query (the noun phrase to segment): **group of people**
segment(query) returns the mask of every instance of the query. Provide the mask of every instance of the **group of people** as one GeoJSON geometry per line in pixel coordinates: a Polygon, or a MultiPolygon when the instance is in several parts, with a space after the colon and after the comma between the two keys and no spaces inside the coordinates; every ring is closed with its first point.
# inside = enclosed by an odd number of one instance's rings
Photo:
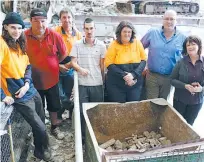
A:
{"type": "Polygon", "coordinates": [[[62,121],[62,115],[67,106],[70,111],[70,118],[72,115],[73,105],[70,100],[74,83],[73,70],[77,71],[78,75],[80,108],[82,120],[82,134],[84,137],[84,119],[82,113],[82,103],[91,102],[104,102],[104,86],[107,92],[109,102],[119,102],[140,101],[142,90],[145,86],[146,95],[146,99],[161,98],[167,99],[172,84],[175,88],[173,107],[185,118],[188,123],[192,125],[200,110],[203,102],[204,70],[204,65],[202,53],[202,44],[201,39],[196,36],[191,36],[187,37],[176,29],[176,12],[172,10],[167,10],[163,17],[163,24],[161,28],[150,29],[140,40],[136,37],[136,32],[133,24],[127,21],[120,22],[116,29],[115,36],[116,36],[107,49],[105,44],[95,37],[95,33],[96,27],[93,19],[87,17],[83,23],[84,37],[76,27],[74,21],[74,17],[71,11],[67,8],[62,9],[59,15],[62,24],[52,29],[47,27],[47,13],[42,9],[37,8],[31,11],[30,16],[31,28],[23,31],[25,25],[20,15],[15,12],[8,13],[3,22],[2,35],[0,38],[1,92],[1,101],[8,105],[12,104],[31,126],[34,138],[34,146],[35,144],[34,156],[45,161],[50,161],[51,157],[45,123],[45,107],[49,112],[51,123],[51,134],[58,139],[64,139],[64,134],[60,132],[59,127],[62,121]],[[148,48],[148,58],[145,52],[145,48],[148,48]]]}

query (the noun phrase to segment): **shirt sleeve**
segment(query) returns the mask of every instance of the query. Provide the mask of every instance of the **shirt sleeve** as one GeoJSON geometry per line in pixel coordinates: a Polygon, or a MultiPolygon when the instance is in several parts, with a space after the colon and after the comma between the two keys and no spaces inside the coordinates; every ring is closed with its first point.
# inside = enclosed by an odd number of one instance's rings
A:
{"type": "Polygon", "coordinates": [[[1,65],[4,57],[5,49],[3,43],[4,45],[4,41],[0,38],[0,50],[1,48],[0,53],[0,65],[1,65]]]}
{"type": "Polygon", "coordinates": [[[141,42],[143,45],[143,46],[145,49],[149,47],[150,43],[151,36],[152,30],[150,29],[143,37],[141,40],[141,42]]]}
{"type": "Polygon", "coordinates": [[[24,77],[24,82],[26,82],[30,83],[32,81],[31,72],[31,65],[27,65],[27,66],[24,77]]]}
{"type": "Polygon", "coordinates": [[[80,32],[78,32],[78,37],[77,35],[78,39],[77,37],[78,40],[82,39],[82,33],[80,32]]]}
{"type": "Polygon", "coordinates": [[[147,60],[147,56],[145,52],[144,48],[141,42],[141,41],[138,40],[138,44],[140,55],[141,60],[147,61],[145,60],[147,60]]]}
{"type": "Polygon", "coordinates": [[[185,89],[185,83],[181,82],[179,79],[179,72],[181,65],[181,61],[183,60],[181,60],[177,62],[171,74],[170,79],[171,77],[171,82],[172,86],[175,86],[173,87],[177,88],[185,89]]]}
{"type": "Polygon", "coordinates": [[[56,44],[59,54],[59,60],[60,62],[64,60],[64,57],[65,59],[67,55],[67,51],[66,46],[62,38],[59,34],[55,32],[55,33],[57,36],[57,42],[56,43],[58,44],[56,44]]]}
{"type": "Polygon", "coordinates": [[[115,59],[116,55],[116,52],[114,42],[112,42],[109,46],[107,51],[105,55],[105,66],[107,67],[112,64],[114,64],[115,59]]]}
{"type": "Polygon", "coordinates": [[[72,48],[70,54],[71,57],[77,57],[78,56],[77,43],[75,43],[72,48]]]}
{"type": "Polygon", "coordinates": [[[107,50],[106,49],[106,45],[104,44],[102,44],[101,51],[101,58],[105,58],[105,55],[107,50]]]}
{"type": "MultiPolygon", "coordinates": [[[[4,45],[4,41],[0,38],[0,50],[1,48],[0,53],[0,66],[2,66],[2,64],[6,50],[4,45]]],[[[2,88],[1,89],[2,85],[1,86],[2,82],[0,80],[0,90],[1,102],[6,96],[2,88]]]]}
{"type": "Polygon", "coordinates": [[[109,47],[106,53],[105,58],[105,65],[108,69],[109,70],[116,74],[118,76],[122,78],[126,75],[126,73],[114,64],[115,58],[117,53],[116,52],[114,42],[112,42],[109,47]]]}

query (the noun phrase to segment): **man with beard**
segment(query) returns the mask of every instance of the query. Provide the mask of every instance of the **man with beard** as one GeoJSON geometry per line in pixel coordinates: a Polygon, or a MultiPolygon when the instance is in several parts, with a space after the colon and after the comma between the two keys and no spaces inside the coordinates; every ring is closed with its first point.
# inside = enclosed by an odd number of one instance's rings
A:
{"type": "Polygon", "coordinates": [[[74,22],[74,17],[72,11],[67,8],[63,8],[60,12],[59,16],[61,23],[61,25],[56,27],[55,30],[57,32],[61,35],[63,39],[67,49],[68,56],[59,64],[60,72],[59,90],[60,94],[60,98],[62,106],[61,112],[60,110],[58,113],[58,118],[61,118],[62,120],[62,115],[65,109],[65,108],[69,110],[69,117],[71,120],[73,108],[74,105],[70,100],[74,83],[73,69],[71,65],[71,58],[69,55],[73,45],[76,41],[81,39],[82,37],[81,33],[76,29],[74,22]]]}
{"type": "Polygon", "coordinates": [[[81,39],[81,40],[76,42],[73,47],[71,51],[70,55],[72,58],[71,62],[74,68],[78,73],[79,83],[79,94],[80,110],[82,121],[82,135],[84,138],[84,126],[85,122],[82,113],[83,115],[82,108],[82,103],[93,102],[103,102],[103,90],[104,68],[104,56],[106,51],[106,47],[104,43],[96,38],[95,37],[95,25],[93,20],[89,18],[87,18],[84,22],[84,28],[85,38],[81,39]]]}
{"type": "Polygon", "coordinates": [[[181,33],[180,33],[176,27],[176,22],[177,14],[175,11],[171,10],[167,10],[164,15],[163,18],[163,26],[157,29],[150,29],[144,36],[141,40],[142,44],[143,44],[144,48],[148,48],[149,52],[148,53],[147,67],[145,73],[146,71],[146,94],[147,99],[158,98],[162,98],[167,99],[168,94],[169,96],[171,86],[170,81],[170,75],[174,66],[175,66],[176,62],[181,58],[182,46],[184,41],[186,37],[181,33]]]}
{"type": "Polygon", "coordinates": [[[49,113],[51,121],[51,134],[55,136],[58,139],[63,139],[65,135],[61,133],[58,127],[61,121],[58,120],[57,113],[61,108],[58,85],[59,79],[59,62],[63,61],[66,56],[67,56],[66,47],[60,35],[52,30],[47,28],[47,13],[42,9],[32,9],[30,16],[31,28],[25,31],[27,39],[27,51],[32,67],[32,77],[35,88],[37,89],[42,99],[45,108],[45,99],[46,97],[47,109],[49,113]]]}

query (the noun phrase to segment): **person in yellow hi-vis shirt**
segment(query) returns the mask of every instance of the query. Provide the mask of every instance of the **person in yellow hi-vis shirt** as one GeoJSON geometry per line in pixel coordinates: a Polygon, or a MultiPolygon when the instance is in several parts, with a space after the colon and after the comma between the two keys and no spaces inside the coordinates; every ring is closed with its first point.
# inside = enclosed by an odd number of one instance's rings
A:
{"type": "Polygon", "coordinates": [[[69,55],[73,45],[76,41],[81,39],[82,38],[82,34],[76,29],[74,22],[74,17],[72,11],[67,8],[63,8],[60,12],[59,16],[61,23],[62,24],[56,27],[55,26],[55,31],[59,33],[62,37],[66,46],[68,54],[68,56],[59,64],[60,72],[60,78],[59,85],[60,97],[62,105],[62,107],[61,111],[58,112],[58,118],[62,118],[62,115],[65,109],[69,109],[69,116],[71,119],[73,108],[73,104],[70,100],[74,83],[73,71],[74,71],[70,63],[71,59],[69,55]]]}
{"type": "Polygon", "coordinates": [[[126,21],[121,21],[116,30],[116,39],[110,45],[105,56],[105,65],[108,69],[106,83],[106,89],[108,94],[108,98],[110,102],[122,102],[120,103],[131,101],[139,101],[141,93],[143,82],[142,73],[145,67],[147,58],[142,44],[135,36],[135,31],[134,27],[131,23],[126,21]]]}
{"type": "Polygon", "coordinates": [[[40,160],[49,161],[51,160],[51,153],[49,149],[48,138],[46,130],[45,121],[45,116],[42,101],[40,95],[34,87],[31,76],[31,66],[29,62],[29,59],[26,53],[26,42],[23,30],[25,26],[23,21],[19,14],[15,12],[9,12],[6,16],[3,22],[2,35],[0,38],[0,61],[1,69],[0,73],[1,77],[1,85],[0,87],[1,101],[8,105],[13,105],[15,108],[24,118],[30,125],[32,129],[34,140],[35,149],[34,152],[34,156],[40,160]]]}

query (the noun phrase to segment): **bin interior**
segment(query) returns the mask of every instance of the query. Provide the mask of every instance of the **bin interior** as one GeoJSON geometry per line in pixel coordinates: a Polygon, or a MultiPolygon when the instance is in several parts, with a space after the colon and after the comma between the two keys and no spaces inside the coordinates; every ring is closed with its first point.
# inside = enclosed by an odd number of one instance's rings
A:
{"type": "Polygon", "coordinates": [[[126,137],[130,137],[133,134],[142,135],[144,131],[150,131],[148,132],[154,131],[161,134],[169,139],[173,143],[184,142],[193,140],[201,138],[181,117],[168,103],[165,105],[159,105],[150,101],[144,101],[146,102],[141,102],[118,104],[99,104],[93,108],[87,110],[86,112],[92,128],[96,137],[97,141],[99,145],[113,138],[122,142],[123,142],[126,137]]]}

